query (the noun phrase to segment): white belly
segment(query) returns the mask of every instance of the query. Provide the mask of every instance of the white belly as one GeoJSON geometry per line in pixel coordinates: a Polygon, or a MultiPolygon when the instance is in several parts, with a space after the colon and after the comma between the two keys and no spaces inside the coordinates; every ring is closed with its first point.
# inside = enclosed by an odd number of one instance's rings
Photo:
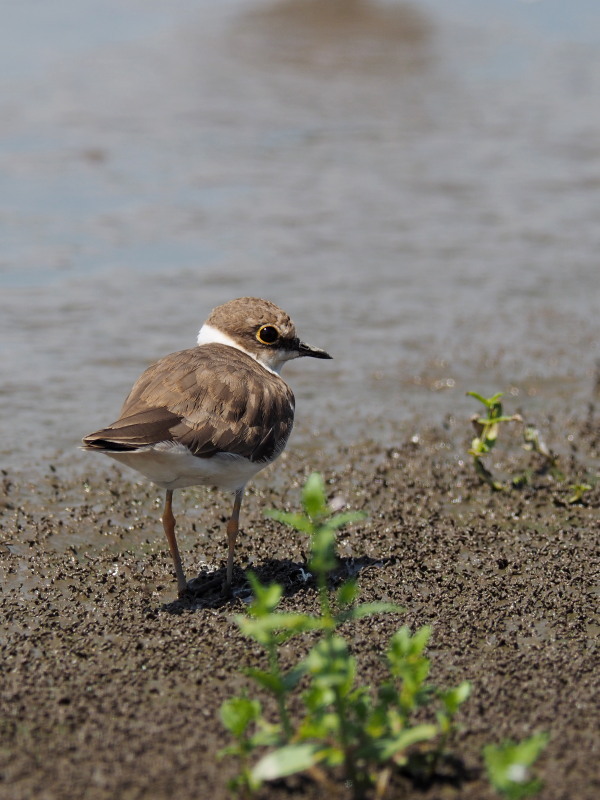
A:
{"type": "Polygon", "coordinates": [[[233,454],[221,453],[209,458],[196,457],[183,445],[170,442],[166,442],[129,452],[116,452],[102,451],[107,455],[143,474],[158,486],[164,489],[174,489],[197,485],[213,486],[232,491],[239,490],[258,472],[272,462],[252,462],[245,458],[233,454]]]}

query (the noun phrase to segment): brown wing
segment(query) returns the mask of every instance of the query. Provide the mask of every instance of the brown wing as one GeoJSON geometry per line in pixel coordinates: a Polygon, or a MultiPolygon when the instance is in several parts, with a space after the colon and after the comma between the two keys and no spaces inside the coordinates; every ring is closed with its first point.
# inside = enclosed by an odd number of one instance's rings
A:
{"type": "Polygon", "coordinates": [[[207,457],[222,452],[234,453],[254,461],[271,460],[283,448],[292,429],[294,410],[294,395],[281,378],[265,369],[247,354],[225,345],[210,344],[168,355],[147,369],[136,382],[124,404],[119,419],[107,428],[89,435],[82,441],[88,449],[123,451],[168,441],[176,441],[185,445],[198,457],[207,457]]]}

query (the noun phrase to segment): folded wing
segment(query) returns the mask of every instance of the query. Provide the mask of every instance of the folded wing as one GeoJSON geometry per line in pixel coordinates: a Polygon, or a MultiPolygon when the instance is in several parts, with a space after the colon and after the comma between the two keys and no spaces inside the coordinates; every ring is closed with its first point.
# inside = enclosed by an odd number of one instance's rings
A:
{"type": "Polygon", "coordinates": [[[119,419],[111,425],[84,438],[84,448],[112,452],[131,451],[167,442],[175,442],[185,445],[195,455],[202,458],[225,452],[245,457],[252,461],[271,461],[283,449],[292,429],[294,413],[294,396],[286,383],[277,375],[268,371],[246,354],[233,348],[218,344],[208,344],[166,356],[144,372],[133,387],[123,406],[119,419]]]}

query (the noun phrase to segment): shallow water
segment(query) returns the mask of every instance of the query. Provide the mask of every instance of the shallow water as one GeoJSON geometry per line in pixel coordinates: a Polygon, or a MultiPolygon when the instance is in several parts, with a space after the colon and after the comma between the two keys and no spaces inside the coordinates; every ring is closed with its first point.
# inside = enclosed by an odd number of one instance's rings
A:
{"type": "Polygon", "coordinates": [[[232,297],[249,294],[269,297],[291,313],[303,338],[332,352],[335,362],[294,363],[285,372],[298,398],[297,439],[333,432],[352,439],[386,437],[395,423],[474,411],[464,391],[507,391],[511,410],[519,407],[532,417],[585,409],[597,389],[600,225],[600,11],[595,3],[453,2],[395,3],[231,0],[227,2],[58,0],[47,8],[28,0],[8,7],[0,35],[0,456],[3,465],[29,465],[72,454],[80,436],[114,419],[132,382],[147,364],[162,354],[189,346],[211,307],[232,297]]]}

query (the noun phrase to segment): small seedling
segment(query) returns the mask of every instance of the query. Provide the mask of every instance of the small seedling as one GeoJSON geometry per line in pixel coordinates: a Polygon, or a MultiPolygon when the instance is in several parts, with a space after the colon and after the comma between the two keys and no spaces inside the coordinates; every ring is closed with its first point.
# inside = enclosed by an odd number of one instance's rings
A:
{"type": "Polygon", "coordinates": [[[468,453],[473,457],[473,464],[477,475],[495,491],[504,490],[504,485],[495,479],[490,471],[482,461],[482,457],[489,453],[495,445],[498,437],[500,424],[508,422],[522,422],[521,416],[517,414],[509,416],[504,416],[501,400],[502,392],[497,393],[487,399],[477,392],[470,391],[466,394],[480,401],[485,407],[487,412],[485,417],[474,415],[470,419],[478,435],[472,440],[468,453]]]}
{"type": "Polygon", "coordinates": [[[542,788],[542,782],[536,777],[531,774],[531,769],[535,762],[546,746],[549,738],[547,733],[540,732],[520,742],[515,742],[507,740],[498,745],[491,744],[483,748],[483,755],[489,779],[492,785],[498,792],[509,800],[520,800],[535,794],[542,788]]]}
{"type": "Polygon", "coordinates": [[[431,632],[427,626],[412,634],[405,625],[391,638],[387,652],[389,678],[376,687],[358,684],[358,662],[340,631],[341,627],[372,614],[402,612],[398,606],[387,603],[356,604],[358,589],[355,579],[346,580],[337,590],[333,602],[330,596],[329,577],[338,564],[335,532],[346,523],[362,519],[363,514],[334,512],[327,504],[322,478],[315,473],[306,482],[302,495],[304,514],[272,511],[269,515],[310,536],[310,558],[307,569],[315,576],[319,601],[319,613],[314,615],[278,611],[283,589],[280,585],[263,586],[254,575],[250,578],[254,596],[248,615],[238,615],[235,620],[243,633],[261,644],[267,652],[268,670],[250,669],[245,672],[277,701],[278,722],[266,721],[260,703],[245,696],[227,701],[221,711],[223,722],[237,741],[223,752],[238,757],[241,769],[231,786],[249,796],[261,783],[304,771],[325,785],[340,772],[357,800],[375,786],[375,797],[383,799],[393,768],[401,767],[415,776],[432,775],[455,727],[454,716],[471,691],[467,681],[455,688],[443,691],[427,683],[430,663],[424,654],[431,632]],[[293,637],[311,631],[320,637],[307,655],[288,671],[281,670],[278,648],[293,637]],[[291,694],[299,690],[303,711],[298,720],[289,711],[291,694]],[[251,767],[250,760],[259,745],[269,751],[251,767]]]}
{"type": "Polygon", "coordinates": [[[592,486],[586,483],[577,483],[570,486],[572,494],[567,501],[570,504],[574,504],[581,503],[585,493],[591,490],[592,486]]]}

